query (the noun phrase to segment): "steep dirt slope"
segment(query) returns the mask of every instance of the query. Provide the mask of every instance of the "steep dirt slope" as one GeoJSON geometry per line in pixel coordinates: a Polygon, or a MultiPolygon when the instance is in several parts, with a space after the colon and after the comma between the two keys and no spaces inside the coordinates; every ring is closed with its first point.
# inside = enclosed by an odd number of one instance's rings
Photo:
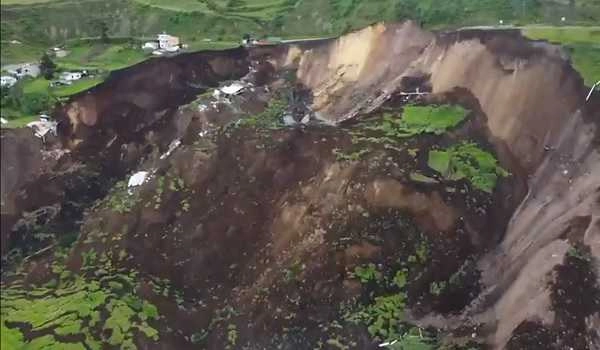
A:
{"type": "MultiPolygon", "coordinates": [[[[527,348],[533,340],[539,348],[595,349],[600,343],[595,330],[600,304],[598,285],[600,179],[598,125],[600,98],[596,95],[586,104],[583,82],[557,47],[527,40],[514,31],[467,31],[433,34],[408,23],[375,25],[337,39],[283,46],[200,53],[149,61],[114,74],[106,83],[75,97],[55,111],[63,146],[71,152],[58,163],[70,169],[74,161],[96,174],[88,177],[103,184],[93,199],[76,199],[72,185],[59,200],[82,202],[80,237],[72,248],[58,257],[44,255],[24,266],[23,282],[35,297],[37,284],[59,280],[59,288],[73,276],[100,277],[101,286],[119,296],[123,288],[104,280],[107,274],[133,270],[138,278],[131,294],[158,307],[156,320],[141,315],[143,334],[127,332],[125,336],[139,348],[202,348],[296,349],[307,344],[317,348],[376,348],[379,341],[394,339],[468,348],[527,348]],[[431,153],[470,141],[479,149],[511,173],[495,170],[490,191],[476,187],[476,182],[432,170],[431,153]],[[460,106],[465,118],[441,131],[428,129],[408,136],[394,128],[408,104],[460,106]],[[240,94],[228,96],[213,91],[219,85],[229,85],[234,80],[245,87],[240,94]],[[148,171],[148,179],[139,187],[127,188],[127,173],[148,171]]],[[[102,315],[103,329],[84,319],[86,329],[67,339],[50,328],[31,332],[17,316],[3,313],[9,327],[22,331],[26,340],[48,334],[63,342],[89,341],[90,336],[116,346],[110,306],[102,315]]],[[[2,278],[6,286],[20,279],[19,274],[2,278]]],[[[24,188],[16,182],[8,192],[24,188]]]]}
{"type": "Polygon", "coordinates": [[[337,122],[352,118],[358,113],[371,110],[399,89],[403,76],[429,76],[432,92],[444,91],[457,86],[466,88],[474,94],[487,118],[492,138],[504,159],[520,168],[528,178],[528,194],[515,213],[502,243],[483,260],[484,280],[494,298],[504,293],[494,308],[494,316],[499,320],[498,331],[494,341],[498,346],[504,345],[515,326],[524,319],[538,315],[545,319],[549,304],[547,273],[562,259],[568,247],[566,236],[575,221],[583,219],[586,224],[575,235],[591,247],[597,257],[599,240],[598,223],[600,182],[598,124],[599,111],[597,97],[586,104],[584,98],[587,92],[580,78],[566,62],[564,55],[556,46],[525,41],[517,31],[484,32],[480,31],[463,31],[441,35],[434,39],[409,23],[389,26],[378,25],[344,37],[317,49],[302,51],[290,49],[290,56],[299,57],[299,79],[312,88],[315,95],[314,108],[322,112],[321,117],[337,122]]]}

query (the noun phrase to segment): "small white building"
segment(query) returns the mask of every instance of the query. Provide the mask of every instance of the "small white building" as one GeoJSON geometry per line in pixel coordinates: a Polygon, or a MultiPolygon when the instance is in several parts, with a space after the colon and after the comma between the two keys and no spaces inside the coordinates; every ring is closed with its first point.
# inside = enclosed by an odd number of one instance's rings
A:
{"type": "Polygon", "coordinates": [[[78,80],[82,78],[82,73],[80,72],[65,72],[61,74],[60,79],[66,81],[74,81],[78,80]]]}
{"type": "Polygon", "coordinates": [[[52,50],[53,53],[55,57],[60,58],[66,57],[68,53],[67,51],[63,49],[58,47],[54,47],[52,50]]]}
{"type": "Polygon", "coordinates": [[[11,76],[1,76],[0,79],[0,86],[5,87],[11,87],[16,84],[17,80],[17,79],[11,76]]]}
{"type": "Polygon", "coordinates": [[[29,76],[34,78],[40,75],[40,68],[38,64],[32,63],[23,63],[25,64],[8,65],[3,67],[8,73],[14,76],[18,79],[29,76]]]}
{"type": "Polygon", "coordinates": [[[180,40],[178,37],[169,35],[170,34],[163,33],[162,34],[158,34],[157,39],[159,48],[162,49],[167,50],[171,52],[179,50],[180,40]]]}

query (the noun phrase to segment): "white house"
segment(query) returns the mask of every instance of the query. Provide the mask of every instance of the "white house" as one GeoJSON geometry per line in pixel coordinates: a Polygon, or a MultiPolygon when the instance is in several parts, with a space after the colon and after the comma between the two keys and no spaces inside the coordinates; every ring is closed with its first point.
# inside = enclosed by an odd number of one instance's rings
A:
{"type": "Polygon", "coordinates": [[[82,78],[82,73],[80,72],[65,72],[61,74],[60,78],[65,81],[73,81],[78,80],[82,78]]]}
{"type": "Polygon", "coordinates": [[[40,74],[40,69],[39,65],[32,63],[24,63],[26,64],[8,65],[3,67],[8,73],[14,76],[18,79],[28,76],[35,78],[40,74]]]}
{"type": "Polygon", "coordinates": [[[58,47],[54,47],[52,50],[55,56],[59,58],[61,58],[66,57],[68,53],[67,51],[63,49],[58,47]]]}
{"type": "Polygon", "coordinates": [[[178,37],[169,35],[165,33],[161,33],[163,34],[158,34],[157,38],[159,47],[161,49],[167,50],[173,52],[171,51],[176,51],[179,47],[180,43],[180,39],[178,37]]]}
{"type": "Polygon", "coordinates": [[[5,87],[12,87],[17,81],[17,79],[11,76],[1,76],[0,79],[0,86],[5,87]]]}

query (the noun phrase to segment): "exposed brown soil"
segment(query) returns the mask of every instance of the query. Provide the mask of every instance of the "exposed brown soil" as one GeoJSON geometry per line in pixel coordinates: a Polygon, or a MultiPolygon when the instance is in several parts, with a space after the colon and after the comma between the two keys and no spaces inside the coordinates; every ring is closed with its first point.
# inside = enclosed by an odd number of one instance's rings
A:
{"type": "MultiPolygon", "coordinates": [[[[69,255],[68,268],[80,271],[83,253],[92,250],[109,255],[114,265],[142,272],[140,293],[159,306],[161,341],[135,340],[143,349],[222,349],[228,342],[228,328],[236,325],[236,348],[267,349],[334,348],[335,339],[354,349],[378,348],[365,326],[345,322],[347,316],[379,296],[401,292],[390,280],[397,271],[406,268],[407,321],[450,344],[515,349],[561,348],[592,349],[598,344],[592,328],[598,311],[597,273],[600,197],[600,160],[597,122],[592,117],[600,112],[598,96],[582,108],[584,85],[556,47],[529,42],[514,31],[467,31],[433,34],[408,23],[376,25],[338,39],[294,45],[198,53],[148,61],[113,74],[107,82],[76,96],[55,111],[63,148],[71,152],[48,162],[41,157],[39,142],[24,132],[2,132],[2,247],[42,248],[31,240],[35,232],[26,226],[13,225],[27,212],[60,203],[57,215],[38,224],[55,232],[80,231],[80,236],[69,255]],[[379,120],[385,112],[399,113],[407,100],[401,93],[418,89],[432,93],[409,101],[418,104],[459,104],[469,110],[468,119],[442,136],[422,135],[390,144],[352,140],[356,132],[375,137],[363,124],[379,120]],[[492,194],[476,190],[466,181],[446,181],[427,166],[427,149],[449,146],[466,138],[495,154],[512,176],[501,179],[492,194]],[[268,109],[275,96],[289,101],[294,126],[259,127],[238,123],[268,109]],[[152,172],[148,181],[128,195],[112,185],[138,169],[152,172]],[[250,84],[240,95],[215,100],[210,89],[239,78],[250,84]],[[353,274],[355,268],[372,262],[385,279],[361,284],[353,274]],[[181,300],[155,292],[160,278],[167,279],[181,300]],[[437,180],[432,183],[415,182],[409,175],[415,171],[437,180]],[[314,112],[318,120],[342,124],[324,125],[314,118],[307,124],[297,123],[314,112]],[[585,260],[573,255],[570,246],[586,251],[585,260]],[[125,210],[110,199],[123,194],[125,210]],[[351,161],[338,158],[360,151],[366,151],[351,161]],[[176,140],[182,144],[168,152],[176,140]]],[[[29,284],[51,279],[45,253],[26,263],[29,284]]]]}
{"type": "Polygon", "coordinates": [[[507,349],[566,349],[589,350],[600,348],[600,340],[594,330],[589,329],[590,317],[596,317],[600,311],[600,289],[597,282],[597,272],[596,267],[588,250],[582,245],[577,245],[565,258],[565,262],[555,268],[553,281],[551,283],[551,301],[555,319],[551,325],[544,325],[534,322],[526,321],[517,327],[507,345],[507,349]]]}

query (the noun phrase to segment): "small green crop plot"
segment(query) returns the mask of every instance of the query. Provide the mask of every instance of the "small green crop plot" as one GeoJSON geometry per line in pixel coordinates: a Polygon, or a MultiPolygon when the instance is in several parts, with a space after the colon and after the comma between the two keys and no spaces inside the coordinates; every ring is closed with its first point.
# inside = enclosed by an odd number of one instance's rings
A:
{"type": "Polygon", "coordinates": [[[158,340],[158,331],[148,323],[158,319],[157,307],[137,296],[136,274],[95,269],[96,274],[101,273],[96,280],[89,280],[85,277],[71,274],[61,263],[55,263],[52,268],[57,277],[43,286],[25,287],[19,283],[3,286],[1,294],[0,332],[2,349],[18,350],[24,349],[102,349],[111,346],[123,349],[137,349],[133,339],[136,333],[154,341],[158,340]]]}
{"type": "Polygon", "coordinates": [[[383,120],[374,126],[368,126],[367,129],[383,132],[386,137],[392,137],[399,138],[410,137],[425,133],[430,133],[439,135],[456,126],[466,117],[466,110],[459,106],[445,105],[439,106],[405,106],[402,114],[402,118],[397,118],[390,114],[384,115],[383,120]]]}
{"type": "Polygon", "coordinates": [[[429,152],[428,162],[428,166],[440,173],[445,179],[454,181],[463,179],[467,179],[471,183],[474,188],[491,193],[495,187],[499,177],[509,176],[509,173],[499,166],[496,158],[492,154],[481,149],[474,143],[464,142],[442,150],[433,150],[429,152]]]}

